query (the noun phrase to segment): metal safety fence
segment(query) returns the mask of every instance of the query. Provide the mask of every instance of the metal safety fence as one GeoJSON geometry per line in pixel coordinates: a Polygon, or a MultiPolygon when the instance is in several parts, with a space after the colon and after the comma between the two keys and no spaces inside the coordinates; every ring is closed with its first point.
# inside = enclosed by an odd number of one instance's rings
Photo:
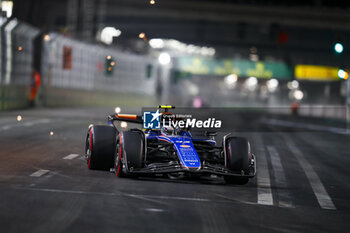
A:
{"type": "Polygon", "coordinates": [[[45,104],[45,99],[49,97],[51,88],[60,89],[75,91],[104,92],[147,95],[154,96],[156,91],[156,85],[159,66],[156,59],[141,55],[132,54],[109,48],[101,44],[92,44],[72,39],[57,33],[51,33],[42,35],[38,29],[15,19],[0,18],[0,110],[20,108],[26,107],[32,102],[45,104]],[[35,67],[35,56],[40,51],[40,65],[35,67]],[[35,41],[39,39],[40,49],[35,41]],[[39,74],[40,80],[37,80],[35,74],[39,74]],[[35,99],[31,100],[34,91],[35,99]],[[40,88],[35,86],[41,84],[40,88]]]}
{"type": "Polygon", "coordinates": [[[71,39],[55,33],[51,33],[46,36],[47,40],[44,44],[42,70],[42,74],[45,79],[44,81],[47,86],[77,89],[111,91],[129,93],[139,93],[153,95],[155,91],[156,71],[158,67],[156,60],[148,57],[137,55],[124,53],[117,50],[110,49],[101,45],[95,45],[86,43],[71,39]]]}
{"type": "Polygon", "coordinates": [[[0,110],[19,108],[28,106],[29,102],[29,95],[31,83],[33,58],[33,39],[39,34],[39,30],[25,23],[21,23],[14,19],[9,21],[4,18],[0,18],[0,64],[0,110]]]}

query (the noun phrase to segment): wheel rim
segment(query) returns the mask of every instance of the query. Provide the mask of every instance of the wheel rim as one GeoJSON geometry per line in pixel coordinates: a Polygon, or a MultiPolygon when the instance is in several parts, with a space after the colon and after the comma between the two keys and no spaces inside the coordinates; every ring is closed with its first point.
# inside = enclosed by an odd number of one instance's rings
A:
{"type": "Polygon", "coordinates": [[[115,172],[118,177],[121,171],[121,157],[120,159],[121,147],[119,143],[117,146],[117,152],[115,158],[114,164],[115,168],[115,172]]]}
{"type": "Polygon", "coordinates": [[[91,132],[90,130],[87,136],[86,147],[86,158],[88,166],[89,169],[91,166],[91,159],[92,147],[92,143],[91,132]]]}
{"type": "Polygon", "coordinates": [[[117,145],[117,149],[118,147],[117,152],[115,158],[114,164],[115,162],[114,166],[115,164],[115,168],[118,168],[119,164],[119,151],[118,153],[119,149],[119,145],[117,145]]]}
{"type": "Polygon", "coordinates": [[[89,140],[89,136],[88,134],[86,141],[86,147],[85,154],[86,160],[88,160],[90,153],[90,145],[89,140]]]}

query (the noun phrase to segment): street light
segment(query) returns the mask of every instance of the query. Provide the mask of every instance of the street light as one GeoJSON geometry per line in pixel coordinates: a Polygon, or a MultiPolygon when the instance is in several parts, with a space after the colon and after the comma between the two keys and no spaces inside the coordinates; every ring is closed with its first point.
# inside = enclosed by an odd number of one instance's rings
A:
{"type": "Polygon", "coordinates": [[[335,44],[334,47],[335,52],[339,54],[343,52],[343,48],[344,49],[342,44],[338,42],[338,43],[335,44]]]}
{"type": "Polygon", "coordinates": [[[120,30],[113,27],[105,27],[101,32],[101,41],[109,45],[112,44],[113,40],[113,37],[119,37],[121,35],[121,31],[120,30]]]}
{"type": "Polygon", "coordinates": [[[138,37],[141,39],[145,39],[146,35],[145,33],[141,32],[138,37]]]}
{"type": "Polygon", "coordinates": [[[165,52],[164,52],[160,54],[158,58],[159,63],[162,65],[166,65],[170,63],[171,62],[171,58],[169,54],[165,52]]]}
{"type": "Polygon", "coordinates": [[[348,74],[345,70],[341,69],[339,69],[338,72],[338,76],[341,80],[342,79],[346,80],[348,78],[348,74]]]}

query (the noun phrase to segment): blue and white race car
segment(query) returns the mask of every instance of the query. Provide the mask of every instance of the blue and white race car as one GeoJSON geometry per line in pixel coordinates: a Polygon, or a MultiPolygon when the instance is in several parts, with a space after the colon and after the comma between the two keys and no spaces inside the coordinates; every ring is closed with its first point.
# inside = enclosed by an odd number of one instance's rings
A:
{"type": "MultiPolygon", "coordinates": [[[[163,126],[159,129],[148,129],[144,130],[136,128],[124,131],[119,131],[113,122],[120,121],[143,124],[142,116],[127,114],[113,114],[108,117],[108,121],[109,125],[89,125],[86,141],[86,158],[89,169],[108,170],[112,168],[118,177],[125,177],[129,176],[133,177],[160,174],[168,175],[171,178],[176,178],[190,176],[196,174],[203,176],[209,176],[213,174],[224,177],[226,183],[244,184],[256,174],[256,163],[255,156],[251,153],[250,145],[246,138],[240,137],[234,137],[229,134],[223,136],[220,146],[215,139],[216,132],[206,132],[196,136],[190,129],[167,127],[163,126]]],[[[165,111],[162,114],[168,114],[167,109],[175,107],[172,106],[158,106],[165,111]]]]}

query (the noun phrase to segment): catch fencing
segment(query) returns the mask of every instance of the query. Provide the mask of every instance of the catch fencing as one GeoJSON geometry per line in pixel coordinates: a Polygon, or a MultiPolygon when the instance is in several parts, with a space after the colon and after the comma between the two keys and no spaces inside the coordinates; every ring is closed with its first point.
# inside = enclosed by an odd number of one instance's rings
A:
{"type": "Polygon", "coordinates": [[[129,93],[138,93],[152,95],[155,93],[156,72],[158,67],[156,60],[149,57],[125,53],[120,51],[108,48],[102,45],[97,45],[86,43],[71,39],[55,33],[46,34],[47,41],[44,42],[42,73],[45,85],[52,87],[70,88],[75,89],[92,90],[109,91],[129,93]]]}
{"type": "Polygon", "coordinates": [[[107,47],[101,44],[92,44],[72,39],[57,33],[51,33],[42,35],[38,29],[15,19],[0,18],[0,110],[22,108],[29,106],[29,99],[35,85],[34,71],[38,71],[40,75],[41,86],[34,102],[44,104],[46,99],[50,97],[52,87],[56,91],[62,89],[73,91],[86,91],[87,95],[95,91],[104,92],[146,95],[155,96],[158,70],[159,66],[156,59],[147,56],[131,54],[107,47]],[[39,71],[35,64],[38,60],[36,55],[39,51],[39,71]],[[39,48],[36,42],[40,38],[39,48]]]}
{"type": "Polygon", "coordinates": [[[31,80],[33,69],[32,65],[33,63],[33,40],[39,34],[39,30],[25,23],[20,23],[15,19],[8,21],[4,18],[0,18],[0,51],[1,55],[0,68],[0,110],[7,109],[22,108],[28,106],[29,102],[29,96],[31,84],[31,80]]]}

